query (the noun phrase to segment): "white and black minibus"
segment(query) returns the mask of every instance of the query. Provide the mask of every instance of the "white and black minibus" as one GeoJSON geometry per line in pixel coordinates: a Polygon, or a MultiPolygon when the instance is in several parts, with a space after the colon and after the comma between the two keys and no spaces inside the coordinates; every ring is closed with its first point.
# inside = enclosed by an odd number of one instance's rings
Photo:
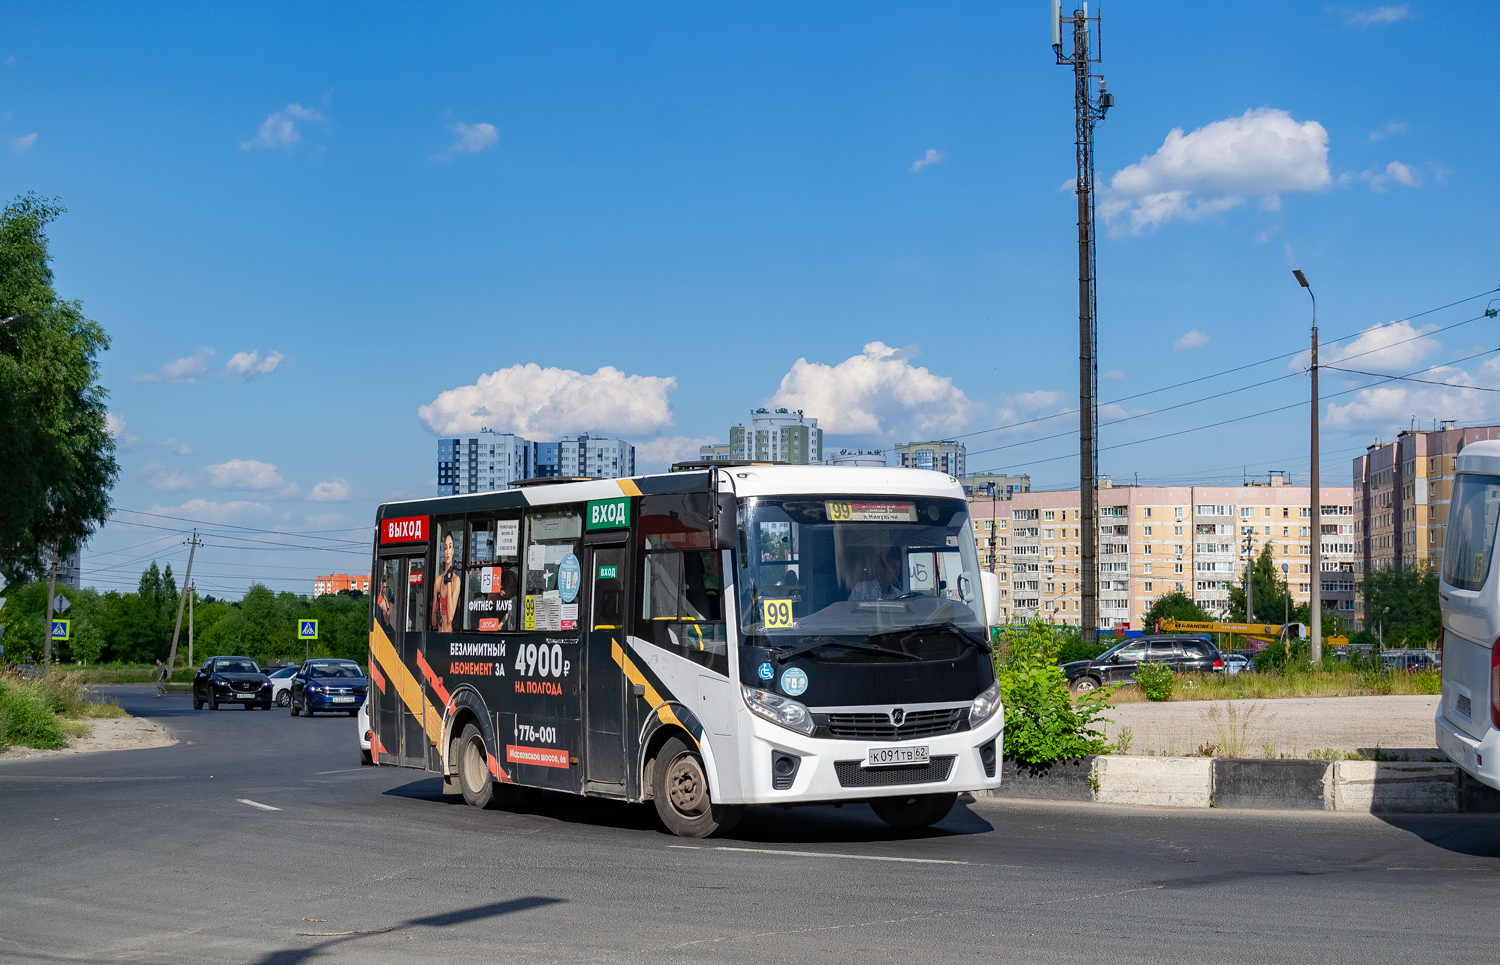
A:
{"type": "Polygon", "coordinates": [[[1500,788],[1500,569],[1492,565],[1500,506],[1500,441],[1480,441],[1465,446],[1457,457],[1445,535],[1439,590],[1442,614],[1442,698],[1435,717],[1438,748],[1470,774],[1492,787],[1500,788]]]}
{"type": "Polygon", "coordinates": [[[377,763],[435,770],[473,806],[511,807],[545,789],[654,804],[667,828],[682,836],[706,836],[732,828],[743,805],[868,800],[884,821],[915,828],[942,819],[960,792],[997,787],[1003,723],[968,506],[957,480],[929,470],[717,464],[653,476],[535,484],[505,491],[387,504],[378,509],[370,629],[371,745],[377,763]]]}

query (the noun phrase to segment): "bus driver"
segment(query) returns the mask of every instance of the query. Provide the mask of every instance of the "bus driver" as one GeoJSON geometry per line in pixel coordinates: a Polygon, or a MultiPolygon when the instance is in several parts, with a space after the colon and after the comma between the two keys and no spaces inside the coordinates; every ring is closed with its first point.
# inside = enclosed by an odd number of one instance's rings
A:
{"type": "Polygon", "coordinates": [[[892,547],[879,563],[876,570],[876,579],[863,581],[855,586],[849,598],[849,602],[857,602],[894,599],[901,595],[902,550],[898,547],[892,547]]]}

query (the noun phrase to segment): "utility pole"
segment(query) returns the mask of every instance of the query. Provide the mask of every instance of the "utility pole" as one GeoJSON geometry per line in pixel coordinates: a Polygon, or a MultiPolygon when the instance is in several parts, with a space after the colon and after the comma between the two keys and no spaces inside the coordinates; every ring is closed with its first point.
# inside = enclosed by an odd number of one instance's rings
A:
{"type": "Polygon", "coordinates": [[[1104,79],[1090,72],[1090,64],[1102,62],[1102,52],[1091,51],[1089,23],[1098,30],[1099,16],[1089,17],[1087,4],[1067,18],[1073,29],[1072,53],[1064,55],[1062,44],[1062,17],[1060,0],[1051,0],[1051,38],[1057,64],[1072,67],[1075,78],[1075,134],[1079,256],[1080,474],[1082,637],[1086,645],[1095,643],[1097,627],[1097,529],[1095,487],[1098,473],[1097,412],[1097,342],[1095,264],[1093,139],[1095,122],[1102,121],[1114,98],[1106,91],[1104,79]],[[1098,80],[1098,96],[1095,100],[1090,82],[1098,80]]]}
{"type": "MultiPolygon", "coordinates": [[[[166,670],[166,679],[170,680],[173,672],[182,620],[184,604],[186,600],[186,593],[179,595],[179,603],[166,670]]],[[[184,586],[191,586],[191,574],[196,546],[202,545],[198,538],[195,529],[187,542],[190,547],[190,554],[186,573],[184,577],[184,586]]]]}
{"type": "Polygon", "coordinates": [[[1311,557],[1310,610],[1310,656],[1313,667],[1322,667],[1321,550],[1321,517],[1319,419],[1319,351],[1315,296],[1303,272],[1294,268],[1293,273],[1300,286],[1306,289],[1312,301],[1310,439],[1311,461],[1310,471],[1311,557]]]}
{"type": "Polygon", "coordinates": [[[50,672],[52,649],[52,622],[54,618],[55,589],[58,561],[59,545],[55,543],[52,549],[52,558],[49,577],[47,612],[44,636],[44,672],[50,672]]]}
{"type": "Polygon", "coordinates": [[[1246,573],[1245,582],[1246,608],[1245,623],[1254,623],[1253,612],[1253,579],[1254,557],[1254,541],[1253,534],[1246,534],[1245,539],[1244,550],[1246,558],[1246,573]]]}
{"type": "Polygon", "coordinates": [[[190,584],[188,588],[189,597],[188,602],[189,640],[189,655],[188,664],[189,668],[195,666],[194,653],[194,615],[195,587],[190,584]]]}

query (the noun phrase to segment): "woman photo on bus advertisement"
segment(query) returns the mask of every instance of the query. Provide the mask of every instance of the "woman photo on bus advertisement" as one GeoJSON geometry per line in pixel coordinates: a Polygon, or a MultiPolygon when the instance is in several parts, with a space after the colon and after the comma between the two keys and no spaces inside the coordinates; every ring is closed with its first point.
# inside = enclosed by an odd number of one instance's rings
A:
{"type": "Polygon", "coordinates": [[[456,558],[454,533],[450,530],[443,537],[441,544],[441,556],[436,577],[433,581],[432,627],[439,632],[452,632],[454,618],[461,593],[460,561],[456,558]]]}

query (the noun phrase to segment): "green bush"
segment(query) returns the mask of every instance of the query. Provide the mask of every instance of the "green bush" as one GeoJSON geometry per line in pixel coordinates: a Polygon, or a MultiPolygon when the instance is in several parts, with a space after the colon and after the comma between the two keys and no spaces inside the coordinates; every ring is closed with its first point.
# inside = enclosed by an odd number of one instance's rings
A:
{"type": "Polygon", "coordinates": [[[1428,669],[1412,672],[1409,677],[1416,685],[1418,690],[1423,694],[1434,695],[1441,693],[1442,676],[1441,671],[1434,669],[1428,669]]]}
{"type": "Polygon", "coordinates": [[[1133,675],[1136,682],[1149,701],[1169,701],[1176,684],[1176,675],[1170,666],[1163,663],[1142,662],[1137,667],[1133,675]]]}
{"type": "Polygon", "coordinates": [[[1025,627],[1007,632],[1008,658],[997,671],[1005,714],[1004,755],[1023,765],[1038,769],[1054,762],[1108,751],[1103,731],[1095,726],[1109,708],[1110,690],[1093,690],[1074,702],[1057,661],[1060,645],[1055,629],[1037,620],[1025,627]]]}
{"type": "Polygon", "coordinates": [[[63,723],[55,713],[49,709],[46,701],[36,688],[11,679],[0,679],[0,743],[0,748],[16,745],[42,749],[54,749],[63,746],[65,734],[63,723]]]}

